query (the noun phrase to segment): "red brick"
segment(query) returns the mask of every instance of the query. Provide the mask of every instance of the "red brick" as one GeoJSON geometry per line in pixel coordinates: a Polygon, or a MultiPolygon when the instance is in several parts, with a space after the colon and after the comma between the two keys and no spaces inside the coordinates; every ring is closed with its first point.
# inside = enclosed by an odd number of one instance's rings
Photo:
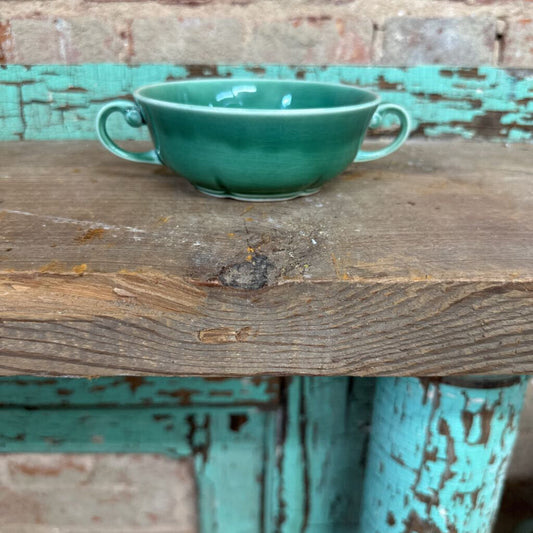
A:
{"type": "Polygon", "coordinates": [[[127,44],[125,40],[121,39],[111,22],[88,17],[58,18],[46,17],[42,18],[14,18],[0,28],[0,44],[3,50],[4,62],[27,64],[60,63],[106,62],[118,61],[127,44]]]}
{"type": "Polygon", "coordinates": [[[505,66],[527,68],[533,68],[533,18],[526,18],[522,19],[509,21],[504,35],[502,61],[505,66]]]}
{"type": "Polygon", "coordinates": [[[61,22],[55,21],[61,31],[60,37],[65,45],[66,63],[105,62],[115,62],[119,60],[127,47],[127,39],[121,38],[113,25],[113,21],[88,17],[73,17],[66,19],[61,19],[61,22]]]}
{"type": "Polygon", "coordinates": [[[371,53],[373,26],[370,20],[365,18],[343,17],[333,18],[327,15],[320,17],[306,17],[266,22],[258,22],[252,29],[252,38],[244,53],[244,61],[260,63],[317,64],[346,63],[366,63],[370,61],[371,53]]]}
{"type": "Polygon", "coordinates": [[[237,19],[214,16],[210,17],[180,18],[176,17],[156,18],[137,18],[133,21],[131,31],[133,46],[131,62],[136,63],[159,62],[167,62],[177,64],[206,64],[239,62],[242,57],[244,34],[243,22],[237,19]]]}
{"type": "Polygon", "coordinates": [[[5,63],[9,61],[12,54],[12,40],[11,27],[8,21],[4,22],[0,21],[0,64],[5,63]]]}
{"type": "Polygon", "coordinates": [[[24,64],[61,63],[65,63],[65,55],[61,53],[58,29],[53,19],[49,18],[32,18],[28,19],[18,18],[14,18],[10,21],[11,33],[11,49],[7,57],[7,62],[24,64]]]}
{"type": "Polygon", "coordinates": [[[18,533],[28,532],[37,533],[96,533],[126,531],[149,533],[194,533],[196,529],[194,473],[191,461],[175,459],[154,455],[118,454],[2,454],[0,460],[0,531],[18,533]]]}
{"type": "Polygon", "coordinates": [[[422,18],[408,17],[396,17],[388,20],[385,25],[384,34],[382,64],[409,66],[427,64],[440,64],[466,66],[475,66],[492,63],[496,37],[496,19],[489,17],[422,18]]]}

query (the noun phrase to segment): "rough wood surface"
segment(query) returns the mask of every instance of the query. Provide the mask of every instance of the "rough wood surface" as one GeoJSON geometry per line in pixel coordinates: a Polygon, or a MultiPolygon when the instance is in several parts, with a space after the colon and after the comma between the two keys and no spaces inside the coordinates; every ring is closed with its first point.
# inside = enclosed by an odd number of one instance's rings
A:
{"type": "Polygon", "coordinates": [[[428,142],[410,143],[388,159],[353,166],[315,196],[282,203],[249,204],[208,198],[162,168],[134,164],[115,158],[93,142],[1,143],[0,149],[0,370],[1,374],[74,375],[150,374],[157,375],[246,375],[271,374],[346,375],[434,375],[476,373],[533,373],[533,150],[527,145],[500,146],[474,143],[428,142]]]}

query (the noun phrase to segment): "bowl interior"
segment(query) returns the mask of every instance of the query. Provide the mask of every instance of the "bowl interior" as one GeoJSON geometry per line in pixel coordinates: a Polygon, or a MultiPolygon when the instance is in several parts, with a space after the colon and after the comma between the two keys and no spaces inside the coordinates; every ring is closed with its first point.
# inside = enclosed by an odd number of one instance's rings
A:
{"type": "Polygon", "coordinates": [[[228,108],[237,108],[261,110],[293,110],[331,108],[347,106],[354,106],[375,102],[378,98],[373,94],[367,91],[348,86],[311,82],[267,80],[201,80],[191,81],[163,83],[142,88],[136,92],[138,96],[172,104],[181,104],[205,107],[228,108]]]}

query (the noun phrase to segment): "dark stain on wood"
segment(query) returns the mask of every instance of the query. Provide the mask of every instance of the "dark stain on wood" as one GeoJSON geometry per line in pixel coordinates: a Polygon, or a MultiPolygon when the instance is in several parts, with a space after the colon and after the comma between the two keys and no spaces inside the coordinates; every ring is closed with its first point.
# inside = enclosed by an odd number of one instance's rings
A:
{"type": "Polygon", "coordinates": [[[392,83],[386,80],[384,76],[380,75],[377,80],[377,87],[381,90],[402,90],[404,86],[400,83],[392,83]]]}
{"type": "Polygon", "coordinates": [[[91,228],[83,233],[83,234],[75,238],[75,241],[81,244],[84,244],[94,239],[101,239],[104,234],[105,234],[106,230],[102,228],[91,228]]]}
{"type": "MultiPolygon", "coordinates": [[[[469,129],[481,137],[495,136],[505,138],[505,134],[500,132],[503,126],[501,120],[508,112],[506,111],[490,111],[488,110],[483,113],[476,116],[472,119],[468,126],[469,129]]],[[[514,124],[506,124],[505,127],[512,127],[514,124]]],[[[451,125],[455,125],[452,121],[451,125]]]]}
{"type": "Polygon", "coordinates": [[[155,414],[154,413],[153,418],[155,421],[162,421],[172,419],[172,416],[169,414],[155,414]]]}
{"type": "Polygon", "coordinates": [[[254,74],[255,75],[262,76],[266,74],[266,70],[264,67],[258,66],[248,66],[250,67],[246,67],[246,70],[254,74]]]}
{"type": "Polygon", "coordinates": [[[0,434],[0,439],[3,441],[20,442],[24,442],[26,439],[26,434],[24,433],[19,433],[13,436],[12,436],[4,434],[0,434]]]}
{"type": "Polygon", "coordinates": [[[474,414],[469,411],[465,409],[463,409],[461,413],[461,418],[465,433],[465,439],[468,440],[473,423],[474,419],[474,414]]]}
{"type": "Polygon", "coordinates": [[[387,518],[386,519],[387,523],[389,526],[393,526],[396,525],[396,520],[394,515],[390,510],[387,514],[387,518]]]}
{"type": "Polygon", "coordinates": [[[245,414],[231,414],[229,418],[230,422],[229,423],[229,427],[232,432],[239,432],[242,426],[246,424],[248,420],[248,416],[245,414]]]}
{"type": "Polygon", "coordinates": [[[398,464],[403,467],[406,467],[406,465],[402,458],[396,455],[392,454],[391,455],[391,459],[398,464]]]}
{"type": "Polygon", "coordinates": [[[429,519],[425,520],[420,517],[416,511],[412,510],[409,514],[407,519],[404,521],[405,527],[402,533],[451,533],[450,531],[444,532],[433,522],[429,519]]]}
{"type": "Polygon", "coordinates": [[[444,68],[440,70],[440,75],[444,77],[451,78],[455,76],[459,78],[466,79],[470,79],[485,80],[487,75],[479,73],[479,68],[461,68],[452,70],[444,68]]]}
{"type": "Polygon", "coordinates": [[[206,414],[203,417],[203,422],[198,424],[197,420],[202,415],[188,415],[186,419],[189,429],[186,438],[191,450],[192,450],[194,455],[200,455],[205,463],[207,462],[210,443],[210,416],[206,414]],[[198,433],[202,434],[200,438],[196,437],[198,433]]]}
{"type": "Polygon", "coordinates": [[[63,92],[70,93],[86,93],[89,91],[86,88],[78,86],[70,86],[63,92]]]}
{"type": "MultiPolygon", "coordinates": [[[[432,103],[457,101],[457,99],[449,96],[444,95],[440,93],[434,93],[414,92],[413,95],[419,98],[424,99],[432,103]]],[[[469,104],[471,109],[481,109],[483,105],[483,101],[478,98],[461,98],[461,102],[465,101],[469,104]]]]}
{"type": "Polygon", "coordinates": [[[163,390],[158,391],[157,394],[160,396],[167,396],[173,398],[179,399],[180,405],[186,406],[191,404],[191,398],[200,391],[196,390],[181,388],[182,389],[177,389],[173,391],[163,390]]]}
{"type": "Polygon", "coordinates": [[[430,515],[431,511],[431,507],[438,507],[440,504],[440,500],[438,492],[433,489],[428,489],[432,492],[429,494],[415,491],[413,494],[416,499],[425,505],[425,510],[427,515],[430,515]]]}
{"type": "Polygon", "coordinates": [[[302,455],[303,473],[303,488],[304,492],[303,497],[303,515],[301,529],[302,533],[306,531],[309,519],[311,501],[310,486],[309,457],[307,446],[307,424],[306,401],[306,397],[302,390],[300,390],[299,407],[299,421],[298,419],[299,433],[300,447],[302,455]]]}
{"type": "Polygon", "coordinates": [[[437,462],[437,457],[438,451],[437,447],[435,447],[431,450],[425,449],[423,453],[423,461],[424,463],[429,461],[433,462],[437,462]]]}
{"type": "Polygon", "coordinates": [[[471,494],[472,506],[474,509],[477,508],[478,501],[480,490],[481,492],[481,488],[479,488],[477,489],[472,491],[471,494]]]}
{"type": "Polygon", "coordinates": [[[246,260],[242,262],[224,267],[218,274],[218,280],[222,285],[238,289],[253,290],[260,289],[268,285],[276,271],[276,267],[268,257],[262,254],[255,253],[250,260],[246,260]]]}
{"type": "Polygon", "coordinates": [[[187,72],[187,78],[208,78],[217,77],[217,78],[224,77],[229,78],[233,75],[229,72],[224,73],[226,74],[221,74],[218,69],[218,65],[210,65],[201,64],[197,65],[189,65],[185,67],[187,72]]]}
{"type": "Polygon", "coordinates": [[[445,437],[446,441],[446,459],[445,468],[439,483],[439,490],[443,490],[445,483],[457,475],[452,471],[452,467],[457,461],[457,457],[455,451],[455,442],[452,436],[448,422],[442,418],[439,418],[438,429],[439,434],[445,437]]]}
{"type": "MultiPolygon", "coordinates": [[[[282,377],[280,380],[280,389],[279,393],[280,405],[277,416],[276,439],[276,449],[281,451],[276,454],[276,461],[275,466],[279,480],[284,480],[283,472],[284,456],[286,448],[287,428],[289,422],[288,417],[288,388],[290,381],[290,377],[282,377]]],[[[281,531],[284,524],[287,518],[286,509],[287,505],[283,497],[284,491],[284,487],[282,482],[278,483],[276,498],[278,505],[278,513],[275,519],[275,531],[281,531]]]]}
{"type": "Polygon", "coordinates": [[[478,444],[487,444],[490,436],[491,430],[492,421],[494,414],[494,408],[489,408],[484,404],[479,413],[481,420],[481,434],[479,439],[478,444]]]}
{"type": "MultiPolygon", "coordinates": [[[[511,387],[518,384],[522,379],[520,375],[514,376],[500,376],[502,377],[488,379],[484,376],[448,376],[440,378],[439,379],[442,383],[457,387],[473,389],[493,389],[498,388],[511,387]]],[[[495,294],[499,294],[500,287],[490,287],[484,290],[487,295],[495,294]]],[[[533,291],[533,284],[530,288],[527,284],[526,289],[527,292],[533,291]]],[[[508,290],[513,290],[513,284],[510,285],[506,284],[508,290]]],[[[466,395],[463,391],[463,395],[467,401],[466,395]]],[[[517,287],[517,290],[522,290],[522,288],[517,287]]]]}
{"type": "Polygon", "coordinates": [[[137,389],[146,383],[146,379],[144,377],[138,376],[127,376],[123,378],[124,382],[128,385],[133,395],[136,393],[137,389]]]}
{"type": "Polygon", "coordinates": [[[59,388],[56,391],[57,395],[62,396],[69,396],[73,394],[73,392],[71,389],[59,388]]]}

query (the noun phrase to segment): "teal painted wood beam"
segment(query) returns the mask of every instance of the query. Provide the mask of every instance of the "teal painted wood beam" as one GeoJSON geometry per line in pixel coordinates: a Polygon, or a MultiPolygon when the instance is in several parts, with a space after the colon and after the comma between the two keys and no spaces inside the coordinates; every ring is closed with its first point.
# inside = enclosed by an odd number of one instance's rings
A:
{"type": "Polygon", "coordinates": [[[83,407],[155,407],[159,406],[174,407],[207,406],[217,407],[242,405],[269,408],[276,406],[279,400],[279,380],[275,378],[252,378],[220,379],[212,380],[200,378],[156,377],[131,376],[127,377],[103,377],[95,379],[75,378],[45,378],[22,376],[0,378],[0,407],[48,408],[83,407]]]}
{"type": "Polygon", "coordinates": [[[279,422],[276,456],[267,467],[274,475],[267,492],[272,496],[266,503],[266,520],[265,531],[269,533],[353,533],[359,524],[359,511],[363,488],[364,468],[372,409],[372,403],[375,380],[370,378],[324,377],[316,378],[298,377],[289,380],[279,422]]]}
{"type": "Polygon", "coordinates": [[[155,453],[182,458],[189,457],[193,461],[198,492],[197,506],[201,533],[245,533],[261,531],[263,513],[264,487],[263,482],[266,435],[272,426],[271,421],[276,412],[261,410],[256,407],[238,407],[173,407],[43,408],[6,407],[0,410],[0,452],[17,453],[27,452],[58,453],[155,453]]]}
{"type": "Polygon", "coordinates": [[[498,381],[457,379],[453,383],[413,378],[380,378],[377,385],[361,516],[361,533],[489,533],[497,512],[506,470],[517,434],[519,416],[524,398],[526,380],[518,377],[498,381]]]}
{"type": "Polygon", "coordinates": [[[179,458],[189,458],[193,461],[198,492],[197,507],[201,533],[243,533],[261,531],[265,496],[265,456],[270,452],[270,438],[275,435],[278,400],[278,378],[212,380],[197,378],[148,378],[128,377],[87,379],[59,378],[10,377],[0,379],[0,452],[81,453],[157,453],[179,458]]]}
{"type": "MultiPolygon", "coordinates": [[[[145,84],[195,77],[219,76],[240,78],[260,77],[315,80],[358,85],[376,91],[386,101],[402,105],[412,114],[414,126],[413,135],[428,137],[453,136],[467,139],[482,138],[507,142],[518,141],[533,141],[533,69],[504,69],[496,67],[462,68],[438,66],[426,66],[402,68],[379,66],[334,65],[325,67],[307,66],[254,65],[248,66],[178,66],[163,64],[131,66],[120,64],[87,64],[74,66],[60,65],[40,65],[34,66],[8,65],[0,69],[0,140],[15,140],[96,139],[94,121],[98,111],[104,103],[117,98],[130,98],[134,89],[145,84]]],[[[113,137],[119,139],[140,139],[143,134],[128,128],[118,118],[109,125],[113,137]]]]}

